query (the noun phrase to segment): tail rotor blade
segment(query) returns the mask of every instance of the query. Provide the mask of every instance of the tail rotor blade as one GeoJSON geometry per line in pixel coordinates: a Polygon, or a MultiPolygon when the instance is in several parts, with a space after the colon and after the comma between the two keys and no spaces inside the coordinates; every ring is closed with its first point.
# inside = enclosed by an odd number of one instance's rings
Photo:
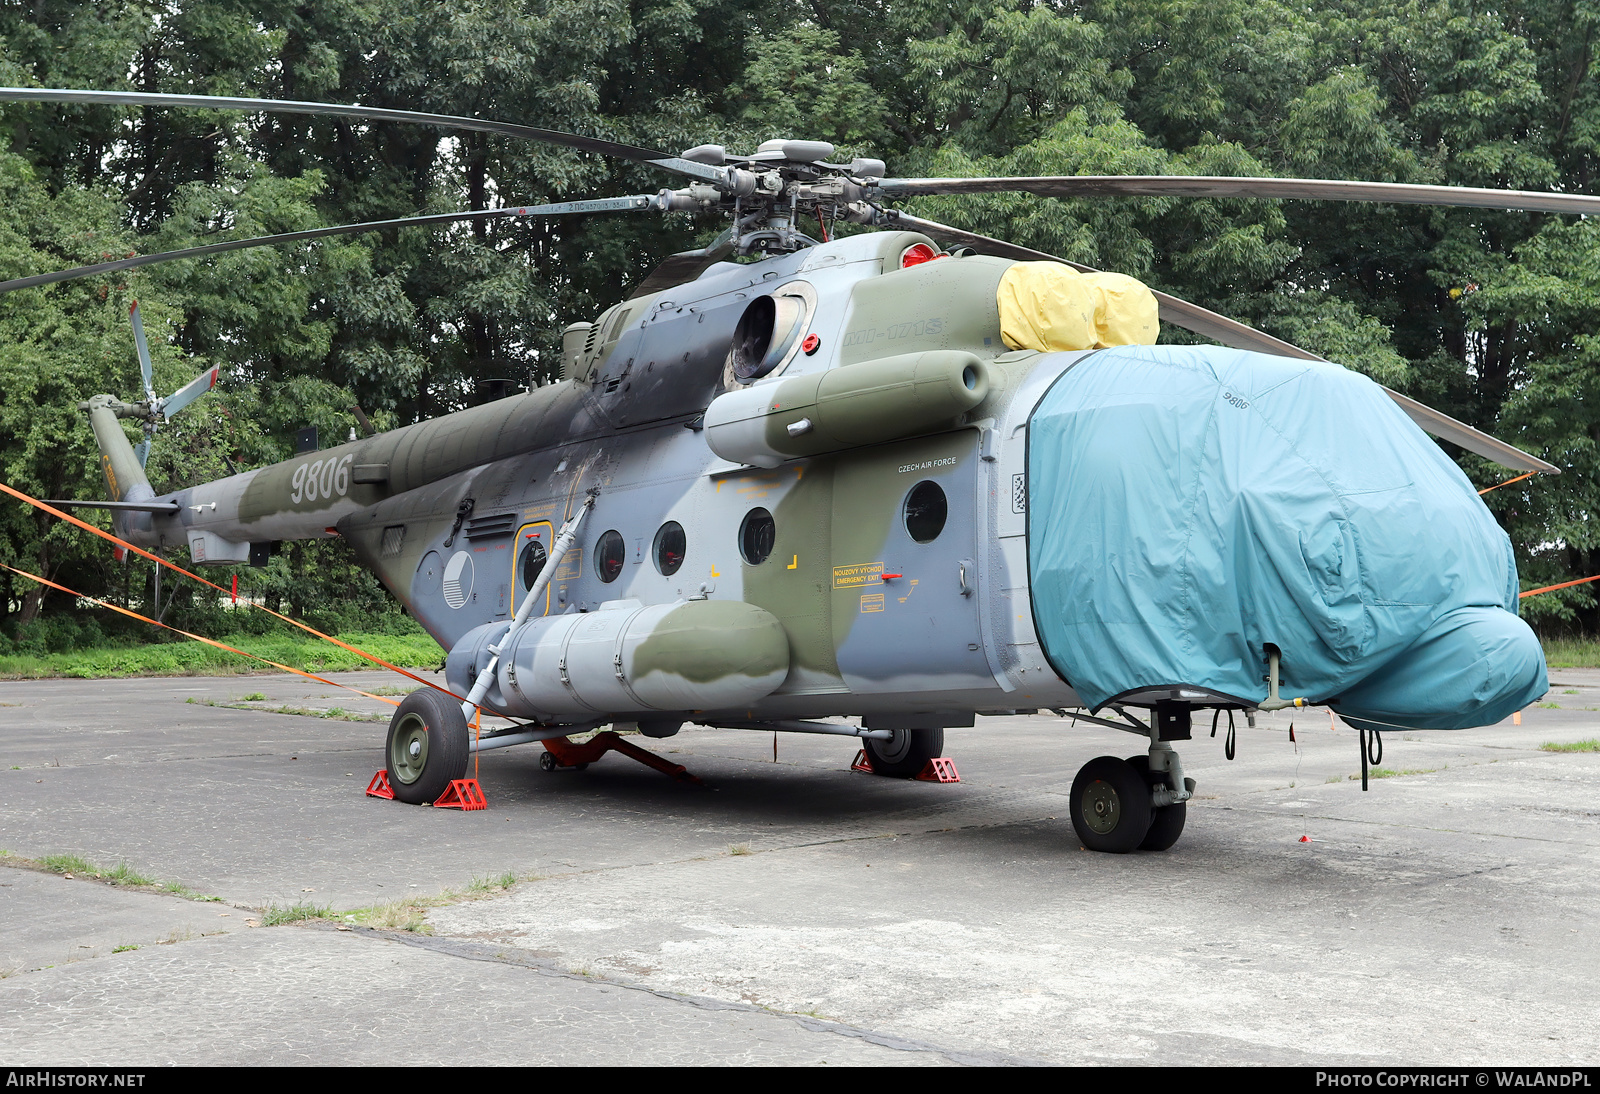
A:
{"type": "Polygon", "coordinates": [[[214,367],[205,371],[188,384],[162,402],[162,414],[169,418],[214,387],[219,375],[219,368],[214,367]]]}
{"type": "Polygon", "coordinates": [[[157,399],[153,385],[153,372],[151,358],[138,304],[136,300],[130,305],[130,317],[133,329],[136,349],[140,365],[143,385],[152,409],[156,409],[157,399]]]}

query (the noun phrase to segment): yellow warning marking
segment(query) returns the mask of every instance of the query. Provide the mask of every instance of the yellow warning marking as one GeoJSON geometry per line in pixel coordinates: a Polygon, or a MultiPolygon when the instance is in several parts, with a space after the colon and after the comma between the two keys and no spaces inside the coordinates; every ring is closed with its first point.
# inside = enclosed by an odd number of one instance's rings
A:
{"type": "MultiPolygon", "coordinates": [[[[554,530],[551,520],[525,522],[519,529],[514,541],[519,547],[511,552],[511,612],[515,613],[517,606],[517,598],[523,592],[518,575],[519,561],[518,556],[522,545],[534,539],[540,540],[547,550],[553,544],[554,530]]],[[[549,615],[551,606],[552,587],[556,582],[553,580],[546,585],[542,615],[549,615]]],[[[554,505],[541,507],[547,512],[554,509],[554,505]]]]}
{"type": "Polygon", "coordinates": [[[884,612],[885,604],[885,596],[882,592],[874,594],[864,594],[860,596],[860,613],[884,612]]]}
{"type": "Polygon", "coordinates": [[[915,587],[918,583],[918,579],[910,579],[908,590],[906,596],[897,597],[898,602],[903,603],[905,602],[914,590],[915,587]]]}
{"type": "Polygon", "coordinates": [[[787,569],[793,570],[798,568],[798,557],[796,553],[793,557],[792,562],[787,567],[787,569]]]}
{"type": "Polygon", "coordinates": [[[880,562],[834,566],[833,573],[833,588],[838,589],[868,585],[878,583],[884,571],[884,564],[880,562]]]}
{"type": "Polygon", "coordinates": [[[720,574],[713,565],[710,570],[710,574],[713,578],[721,576],[720,574]]]}

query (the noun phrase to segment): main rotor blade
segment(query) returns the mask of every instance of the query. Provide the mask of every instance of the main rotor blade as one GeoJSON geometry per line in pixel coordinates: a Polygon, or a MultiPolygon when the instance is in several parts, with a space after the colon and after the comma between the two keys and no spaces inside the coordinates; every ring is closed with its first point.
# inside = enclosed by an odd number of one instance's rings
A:
{"type": "Polygon", "coordinates": [[[1464,187],[1317,179],[1205,176],[1020,176],[964,179],[936,178],[879,180],[874,188],[885,197],[1015,192],[1062,198],[1089,196],[1164,196],[1359,201],[1450,206],[1592,215],[1600,212],[1600,196],[1464,187]]]}
{"type": "Polygon", "coordinates": [[[225,242],[122,259],[0,282],[0,293],[104,273],[239,250],[348,234],[358,234],[386,229],[505,217],[540,216],[613,211],[641,211],[656,207],[657,199],[655,195],[634,195],[623,197],[575,201],[533,206],[521,206],[422,216],[335,226],[225,242]]]}
{"type": "MultiPolygon", "coordinates": [[[[1161,319],[1230,347],[1325,363],[1325,358],[1170,294],[1152,290],[1158,302],[1161,319]]],[[[1386,387],[1385,391],[1422,430],[1503,466],[1518,470],[1560,474],[1559,467],[1386,387]]],[[[970,246],[985,253],[1028,261],[1046,260],[1063,263],[1086,274],[1097,270],[1044,253],[892,210],[881,215],[880,223],[890,224],[970,246]]]]}
{"type": "Polygon", "coordinates": [[[495,120],[347,104],[218,96],[66,89],[0,88],[0,101],[83,103],[136,106],[145,105],[335,116],[425,125],[509,136],[645,163],[705,181],[721,181],[727,176],[724,170],[637,146],[590,137],[495,120]]]}

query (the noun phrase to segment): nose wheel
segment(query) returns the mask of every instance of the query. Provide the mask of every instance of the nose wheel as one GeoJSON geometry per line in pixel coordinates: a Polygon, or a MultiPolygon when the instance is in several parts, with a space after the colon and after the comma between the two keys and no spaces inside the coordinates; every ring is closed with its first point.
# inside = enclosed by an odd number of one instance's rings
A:
{"type": "MultiPolygon", "coordinates": [[[[1162,806],[1153,806],[1151,823],[1145,838],[1138,844],[1141,850],[1164,851],[1172,847],[1180,836],[1186,823],[1186,802],[1181,801],[1162,806]]],[[[1167,785],[1163,775],[1151,772],[1148,754],[1128,757],[1127,763],[1137,771],[1151,789],[1167,785]]]]}
{"type": "Polygon", "coordinates": [[[1151,827],[1151,811],[1150,790],[1145,780],[1131,764],[1117,757],[1103,756],[1092,760],[1082,768],[1074,779],[1069,800],[1072,823],[1083,846],[1091,850],[1119,854],[1131,852],[1139,847],[1151,827]]]}
{"type": "Polygon", "coordinates": [[[1152,799],[1169,787],[1166,773],[1152,771],[1148,756],[1140,755],[1125,760],[1109,756],[1098,757],[1084,766],[1075,778],[1069,801],[1072,822],[1082,845],[1090,850],[1121,854],[1136,850],[1165,851],[1174,845],[1186,826],[1186,801],[1177,801],[1157,806],[1152,799]]]}

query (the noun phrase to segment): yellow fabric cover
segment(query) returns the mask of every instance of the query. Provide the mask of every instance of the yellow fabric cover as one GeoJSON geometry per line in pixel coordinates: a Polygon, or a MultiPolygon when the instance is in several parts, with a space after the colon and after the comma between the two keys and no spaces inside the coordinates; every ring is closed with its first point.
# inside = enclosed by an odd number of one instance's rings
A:
{"type": "Polygon", "coordinates": [[[1059,262],[1018,262],[1004,271],[997,291],[1002,339],[1009,348],[1045,351],[1083,350],[1094,347],[1098,337],[1095,320],[1096,294],[1083,275],[1059,262]]]}
{"type": "Polygon", "coordinates": [[[1115,345],[1154,344],[1158,331],[1158,311],[1155,299],[1147,287],[1132,277],[1110,273],[1082,274],[1059,262],[1041,261],[1015,263],[1003,273],[997,293],[1002,339],[1009,348],[1048,351],[1082,350],[1115,345]]]}
{"type": "Polygon", "coordinates": [[[1156,345],[1159,332],[1159,308],[1154,295],[1145,284],[1127,275],[1102,272],[1083,275],[1093,288],[1097,302],[1096,312],[1097,346],[1101,348],[1124,345],[1156,345]]]}

